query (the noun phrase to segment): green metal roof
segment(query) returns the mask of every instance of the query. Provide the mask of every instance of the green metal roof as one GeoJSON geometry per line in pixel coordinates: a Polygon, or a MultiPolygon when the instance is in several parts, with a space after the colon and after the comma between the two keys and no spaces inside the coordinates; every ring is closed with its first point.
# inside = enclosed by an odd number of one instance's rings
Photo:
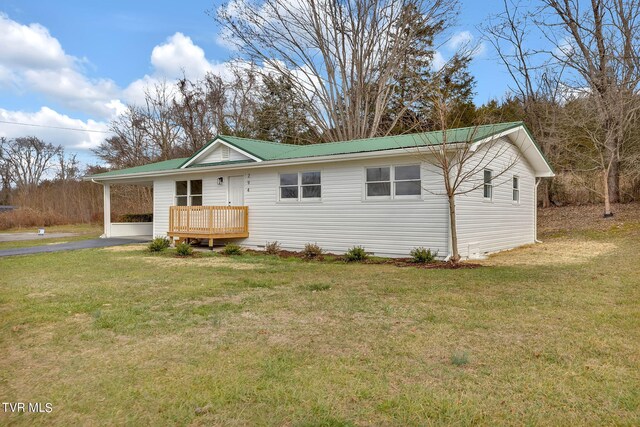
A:
{"type": "MultiPolygon", "coordinates": [[[[287,144],[223,135],[219,135],[188,158],[175,159],[136,167],[108,172],[92,176],[92,178],[108,177],[129,174],[179,169],[196,157],[219,139],[263,161],[267,161],[302,158],[369,152],[408,148],[441,144],[446,134],[441,131],[432,132],[371,138],[340,142],[322,143],[307,145],[299,145],[287,144]]],[[[503,123],[446,130],[447,143],[474,142],[522,125],[522,122],[503,123]]],[[[250,160],[242,160],[190,165],[187,168],[225,165],[250,162],[250,160]]]]}
{"type": "Polygon", "coordinates": [[[177,169],[189,158],[178,158],[139,166],[106,172],[92,175],[91,178],[109,177],[130,174],[163,171],[177,169]]]}
{"type": "MultiPolygon", "coordinates": [[[[432,132],[371,138],[340,142],[322,143],[307,145],[298,145],[286,144],[236,137],[221,135],[218,138],[264,161],[345,154],[398,149],[440,144],[444,141],[444,134],[440,131],[432,132]]],[[[488,125],[454,129],[446,131],[447,142],[452,143],[477,141],[523,124],[522,122],[512,122],[492,125],[488,125]]],[[[190,160],[199,154],[195,153],[190,160]]]]}

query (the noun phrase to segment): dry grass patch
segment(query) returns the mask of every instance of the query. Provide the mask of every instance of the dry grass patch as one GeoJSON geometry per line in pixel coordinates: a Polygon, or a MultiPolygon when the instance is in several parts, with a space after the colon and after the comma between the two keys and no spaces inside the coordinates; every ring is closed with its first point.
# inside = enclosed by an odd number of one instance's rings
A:
{"type": "MultiPolygon", "coordinates": [[[[154,257],[144,257],[140,259],[146,263],[165,268],[186,267],[217,267],[228,268],[238,270],[252,270],[261,268],[261,264],[253,264],[230,260],[229,258],[215,257],[193,257],[189,258],[169,257],[163,257],[158,256],[154,257]]],[[[126,257],[123,259],[130,259],[135,257],[126,257]]]]}
{"type": "Polygon", "coordinates": [[[141,244],[133,244],[116,246],[106,247],[101,249],[108,252],[123,252],[138,251],[147,249],[148,245],[143,243],[141,244]]]}
{"type": "Polygon", "coordinates": [[[524,246],[519,248],[490,255],[488,259],[479,261],[482,265],[493,266],[523,265],[532,266],[550,266],[568,264],[579,264],[591,262],[596,258],[614,251],[617,247],[614,243],[601,241],[574,239],[552,239],[542,243],[524,246]]]}

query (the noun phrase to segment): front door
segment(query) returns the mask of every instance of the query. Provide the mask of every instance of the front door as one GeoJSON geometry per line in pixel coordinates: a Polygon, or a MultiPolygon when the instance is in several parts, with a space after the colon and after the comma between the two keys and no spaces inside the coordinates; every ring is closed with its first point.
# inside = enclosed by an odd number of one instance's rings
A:
{"type": "Polygon", "coordinates": [[[233,206],[244,206],[244,176],[231,176],[228,180],[228,205],[233,206]]]}

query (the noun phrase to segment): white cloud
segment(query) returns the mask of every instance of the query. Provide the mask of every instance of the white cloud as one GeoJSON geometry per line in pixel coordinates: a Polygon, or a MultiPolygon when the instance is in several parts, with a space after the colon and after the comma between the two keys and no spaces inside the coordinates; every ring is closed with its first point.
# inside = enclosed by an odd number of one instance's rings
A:
{"type": "Polygon", "coordinates": [[[473,42],[474,36],[468,31],[460,31],[455,34],[448,40],[447,45],[448,48],[454,51],[464,47],[469,46],[473,42]]]}
{"type": "Polygon", "coordinates": [[[106,118],[114,113],[107,105],[118,96],[119,91],[116,84],[110,79],[91,79],[82,73],[79,66],[84,60],[65,53],[58,40],[51,36],[46,28],[38,24],[24,25],[10,19],[5,14],[0,14],[0,85],[22,93],[35,92],[43,95],[64,107],[106,118]]]}
{"type": "Polygon", "coordinates": [[[441,52],[436,50],[434,53],[432,64],[432,69],[435,71],[439,71],[446,65],[447,61],[441,52]]]}
{"type": "Polygon", "coordinates": [[[72,66],[73,58],[65,54],[58,40],[51,36],[48,30],[39,24],[22,25],[10,19],[4,14],[0,13],[0,36],[2,40],[0,47],[0,61],[21,67],[28,68],[50,69],[72,66]]]}
{"type": "Polygon", "coordinates": [[[75,119],[43,106],[38,112],[11,111],[0,108],[0,120],[15,123],[27,123],[35,126],[27,126],[3,123],[0,129],[0,137],[13,138],[27,135],[34,136],[54,145],[61,145],[72,151],[95,148],[101,143],[108,134],[88,131],[91,130],[108,131],[108,123],[103,121],[75,119]],[[81,129],[80,131],[73,131],[62,129],[55,129],[59,127],[81,129]]]}
{"type": "Polygon", "coordinates": [[[166,43],[154,47],[151,56],[151,62],[158,74],[164,77],[171,78],[177,78],[183,75],[190,79],[203,77],[206,73],[212,70],[210,62],[206,59],[204,50],[198,46],[196,46],[190,38],[179,32],[178,32],[167,39],[166,43]]]}

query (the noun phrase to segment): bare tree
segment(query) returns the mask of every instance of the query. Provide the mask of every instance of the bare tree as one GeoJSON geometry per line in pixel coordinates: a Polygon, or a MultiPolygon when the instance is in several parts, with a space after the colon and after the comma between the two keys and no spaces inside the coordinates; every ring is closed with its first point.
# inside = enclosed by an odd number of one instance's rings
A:
{"type": "Polygon", "coordinates": [[[495,186],[494,182],[501,184],[501,180],[507,181],[503,176],[516,165],[520,157],[517,150],[512,150],[510,144],[499,138],[492,136],[481,138],[478,126],[460,130],[454,135],[448,124],[451,119],[450,101],[441,96],[435,96],[432,102],[440,121],[441,131],[423,134],[419,146],[421,160],[435,168],[437,174],[441,176],[444,189],[440,192],[429,187],[424,189],[432,194],[446,196],[448,202],[452,252],[450,262],[457,263],[461,258],[458,246],[458,230],[456,218],[456,198],[478,190],[485,185],[485,169],[491,169],[491,192],[495,186]]]}
{"type": "Polygon", "coordinates": [[[141,120],[141,130],[144,136],[148,139],[148,144],[154,149],[156,160],[167,160],[175,157],[176,143],[180,129],[179,125],[174,119],[174,106],[175,90],[164,81],[147,88],[145,92],[145,104],[137,111],[141,120]]]}
{"type": "MultiPolygon", "coordinates": [[[[326,141],[347,140],[377,136],[380,132],[380,125],[393,93],[392,79],[397,75],[403,60],[419,28],[403,21],[412,15],[404,12],[410,7],[420,12],[427,22],[432,22],[441,32],[458,5],[456,0],[310,0],[267,0],[259,2],[235,2],[218,10],[217,19],[230,36],[229,40],[237,45],[250,59],[264,64],[268,71],[291,82],[293,91],[300,104],[308,106],[309,119],[326,141]]],[[[403,111],[398,111],[395,120],[401,120],[403,111]]],[[[395,128],[395,122],[384,127],[389,130],[395,128]]]]}
{"type": "Polygon", "coordinates": [[[605,193],[605,216],[610,216],[609,202],[618,202],[620,198],[620,187],[619,183],[621,158],[626,142],[625,137],[638,112],[638,105],[635,99],[640,83],[640,3],[636,0],[591,0],[587,7],[582,8],[581,2],[566,0],[541,0],[543,7],[538,27],[552,43],[554,48],[547,53],[559,67],[563,67],[570,72],[563,81],[571,93],[590,97],[596,108],[595,115],[603,132],[596,133],[602,139],[594,145],[603,150],[602,157],[608,159],[603,173],[607,173],[607,189],[605,193]]]}
{"type": "Polygon", "coordinates": [[[191,153],[196,151],[216,134],[224,132],[226,128],[225,123],[224,110],[226,102],[225,93],[226,89],[223,80],[218,76],[208,72],[202,80],[191,81],[184,77],[177,82],[179,96],[174,99],[174,115],[176,123],[180,125],[181,129],[179,143],[182,149],[191,153]]]}
{"type": "MultiPolygon", "coordinates": [[[[511,78],[510,89],[522,107],[525,121],[540,144],[543,151],[553,164],[558,165],[560,161],[560,147],[562,143],[558,136],[558,120],[561,107],[563,67],[553,70],[542,52],[530,47],[531,30],[535,28],[534,15],[529,3],[511,0],[503,0],[503,11],[492,17],[481,29],[511,78]]],[[[551,193],[552,179],[545,179],[542,183],[540,195],[543,207],[549,207],[551,203],[551,193]]]]}
{"type": "Polygon", "coordinates": [[[50,143],[46,143],[35,137],[21,137],[13,139],[0,138],[0,158],[8,178],[21,190],[28,190],[35,187],[41,182],[45,175],[53,167],[53,160],[62,150],[62,146],[55,146],[50,143]]]}

